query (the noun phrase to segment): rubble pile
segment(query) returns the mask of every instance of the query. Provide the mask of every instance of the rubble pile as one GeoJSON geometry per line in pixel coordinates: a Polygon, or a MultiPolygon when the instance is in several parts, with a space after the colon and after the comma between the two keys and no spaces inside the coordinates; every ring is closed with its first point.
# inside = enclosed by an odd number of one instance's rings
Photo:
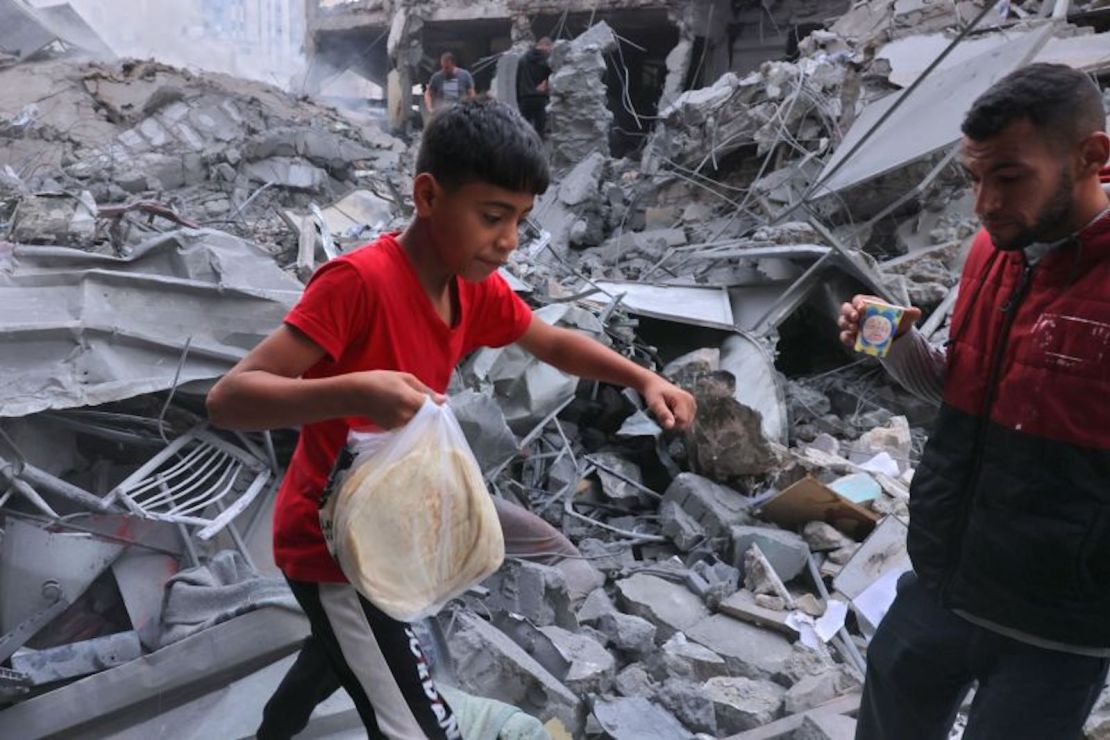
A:
{"type": "MultiPolygon", "coordinates": [[[[89,192],[88,202],[103,208],[156,200],[195,225],[212,225],[263,241],[276,242],[288,252],[296,252],[296,239],[275,208],[307,209],[312,202],[326,203],[357,188],[376,189],[387,198],[405,179],[399,175],[408,169],[407,148],[401,141],[372,129],[357,129],[333,110],[306,100],[296,100],[268,85],[215,74],[198,75],[149,60],[93,64],[57,59],[20,64],[0,71],[0,215],[10,210],[15,196],[35,192],[89,192]]],[[[77,224],[60,234],[50,228],[24,229],[20,237],[39,232],[31,243],[72,243],[72,239],[107,242],[110,235],[84,233],[77,224]]],[[[93,224],[87,213],[83,223],[93,224]]]]}
{"type": "MultiPolygon", "coordinates": [[[[662,430],[635,392],[569,377],[515,347],[479,350],[465,360],[451,382],[451,404],[493,495],[528,508],[565,536],[574,548],[515,558],[414,629],[454,707],[491,698],[538,718],[553,736],[626,739],[716,737],[845,738],[853,732],[867,645],[907,568],[908,491],[935,409],[892,384],[876,360],[849,356],[836,340],[837,305],[861,291],[924,309],[923,335],[943,340],[962,256],[975,230],[968,185],[952,162],[959,130],[946,118],[890,155],[899,116],[926,116],[939,107],[927,80],[904,99],[886,43],[958,29],[981,12],[981,4],[870,1],[803,41],[800,57],[680,93],[650,122],[642,151],[619,160],[610,156],[606,58],[622,42],[605,22],[554,48],[549,143],[557,177],[537,204],[504,275],[544,321],[584,332],[695,394],[697,422],[684,434],[662,430]]],[[[226,76],[196,76],[155,62],[85,63],[56,58],[0,68],[0,512],[0,736],[95,735],[155,736],[170,726],[190,726],[196,736],[249,736],[308,629],[270,559],[270,510],[296,433],[230,434],[209,427],[202,407],[206,388],[282,320],[315,265],[405,222],[413,145],[351,122],[324,106],[226,76]]],[[[1036,2],[1019,4],[981,28],[1020,26],[1021,41],[983,51],[984,78],[1034,60],[1057,38],[1085,38],[1073,29],[1050,33],[1036,2]]],[[[362,728],[352,702],[341,692],[321,703],[312,718],[328,731],[362,728]]],[[[1089,721],[1089,737],[1109,737],[1106,701],[1089,721]]],[[[1092,72],[1110,71],[1105,52],[1092,72]]]]}

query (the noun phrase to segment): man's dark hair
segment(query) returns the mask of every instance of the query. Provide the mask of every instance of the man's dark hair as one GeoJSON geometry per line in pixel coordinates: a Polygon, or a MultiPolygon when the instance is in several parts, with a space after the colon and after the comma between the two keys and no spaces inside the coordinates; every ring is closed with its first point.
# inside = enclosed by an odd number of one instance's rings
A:
{"type": "Polygon", "coordinates": [[[450,61],[451,63],[455,63],[455,58],[452,52],[444,52],[440,55],[440,59],[441,65],[443,62],[450,61]]]}
{"type": "Polygon", "coordinates": [[[513,191],[540,194],[546,191],[550,180],[549,169],[541,141],[533,129],[516,110],[505,104],[484,96],[462,102],[435,115],[424,134],[417,158],[416,173],[431,173],[444,188],[455,189],[471,182],[483,182],[513,191]]]}
{"type": "Polygon", "coordinates": [[[1045,63],[1036,63],[1011,73],[994,84],[974,102],[961,127],[962,133],[972,140],[981,141],[996,135],[1016,121],[1025,119],[1058,146],[1069,147],[1094,131],[1105,131],[1106,118],[1099,89],[1087,75],[1066,65],[1045,63]]]}

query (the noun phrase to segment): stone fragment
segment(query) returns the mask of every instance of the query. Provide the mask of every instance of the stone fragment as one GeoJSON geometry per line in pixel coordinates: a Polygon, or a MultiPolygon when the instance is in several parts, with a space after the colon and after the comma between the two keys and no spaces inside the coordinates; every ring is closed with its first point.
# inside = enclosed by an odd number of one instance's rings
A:
{"type": "Polygon", "coordinates": [[[572,603],[562,571],[557,567],[524,561],[507,560],[498,571],[481,583],[491,592],[485,599],[489,608],[521,614],[538,626],[557,625],[570,629],[577,628],[577,621],[572,610],[572,603]]]}
{"type": "Polygon", "coordinates": [[[781,598],[786,608],[791,609],[795,607],[793,596],[789,592],[761,550],[758,544],[752,543],[744,556],[745,579],[744,584],[746,589],[754,594],[771,594],[781,598]]]}
{"type": "Polygon", "coordinates": [[[547,626],[540,629],[552,642],[562,655],[570,664],[569,670],[563,678],[563,683],[566,687],[579,694],[604,693],[610,689],[615,675],[616,664],[615,659],[601,644],[586,635],[569,631],[557,626],[547,626]]]}
{"type": "Polygon", "coordinates": [[[562,573],[567,590],[567,594],[572,605],[580,604],[588,594],[605,583],[605,575],[592,565],[590,561],[583,559],[571,557],[556,563],[554,567],[562,573]]]}
{"type": "Polygon", "coordinates": [[[814,617],[820,617],[826,612],[826,606],[812,594],[806,593],[795,598],[794,601],[795,608],[808,615],[814,617]]]}
{"type": "Polygon", "coordinates": [[[784,601],[781,597],[769,594],[757,594],[754,599],[756,604],[763,608],[777,611],[781,611],[785,610],[786,606],[784,601]]]}
{"type": "Polygon", "coordinates": [[[717,677],[706,681],[702,688],[703,695],[713,704],[718,732],[725,734],[733,734],[765,725],[777,718],[783,706],[785,690],[780,686],[767,680],[754,680],[742,677],[717,677]]]}
{"type": "Polygon", "coordinates": [[[792,532],[765,527],[749,526],[733,526],[730,531],[732,564],[743,571],[744,565],[744,556],[752,544],[756,544],[770,563],[778,577],[787,582],[799,575],[805,568],[810,551],[806,541],[800,536],[792,532]]]}
{"type": "Polygon", "coordinates": [[[660,520],[662,533],[671,538],[677,548],[683,552],[687,552],[706,539],[706,533],[702,526],[676,503],[672,501],[664,500],[660,507],[660,520]]]}
{"type": "Polygon", "coordinates": [[[816,712],[805,715],[801,725],[793,734],[792,740],[855,740],[857,720],[844,715],[826,712],[816,712]]]}
{"type": "Polygon", "coordinates": [[[791,687],[785,694],[784,703],[786,714],[792,714],[803,712],[828,702],[844,694],[859,685],[852,674],[842,667],[815,675],[805,676],[791,687]]]}
{"type": "Polygon", "coordinates": [[[783,635],[745,623],[724,615],[714,615],[705,618],[685,631],[689,639],[706,647],[724,659],[730,674],[756,679],[771,678],[781,674],[785,663],[792,653],[791,643],[783,635]]]}
{"type": "Polygon", "coordinates": [[[670,582],[654,576],[639,573],[616,583],[620,600],[626,612],[649,621],[657,627],[656,642],[665,641],[677,632],[682,631],[704,619],[709,613],[701,600],[684,586],[670,582]]]}
{"type": "Polygon", "coordinates": [[[727,675],[728,668],[723,658],[704,646],[690,641],[681,633],[677,633],[662,646],[662,666],[667,676],[687,679],[701,682],[717,676],[727,675]]]}
{"type": "Polygon", "coordinates": [[[725,537],[732,526],[749,524],[754,521],[749,513],[750,501],[738,491],[718,484],[706,478],[693,473],[682,473],[675,478],[664,493],[663,502],[675,502],[692,518],[698,522],[710,537],[725,537]]]}
{"type": "Polygon", "coordinates": [[[457,630],[448,638],[448,649],[455,667],[457,688],[472,694],[498,699],[518,707],[543,720],[555,717],[569,727],[579,727],[580,700],[571,690],[552,675],[515,643],[496,628],[475,615],[461,612],[456,623],[457,630]]]}
{"type": "Polygon", "coordinates": [[[656,684],[643,666],[637,663],[633,663],[617,674],[614,684],[616,691],[623,696],[630,697],[638,696],[650,699],[654,697],[657,689],[656,684]]]}
{"type": "Polygon", "coordinates": [[[701,686],[685,679],[668,678],[657,692],[657,700],[688,728],[696,732],[702,732],[717,736],[718,728],[714,704],[709,698],[701,686]]]}
{"type": "Polygon", "coordinates": [[[602,489],[605,495],[611,502],[636,505],[644,495],[640,489],[630,483],[625,478],[642,484],[642,475],[639,467],[633,463],[613,453],[601,452],[595,454],[590,458],[597,461],[597,475],[602,485],[602,489]]]}
{"type": "Polygon", "coordinates": [[[605,733],[613,740],[691,740],[692,734],[672,714],[656,704],[640,697],[626,697],[624,698],[599,698],[594,701],[593,714],[605,733]]]}
{"type": "Polygon", "coordinates": [[[852,543],[854,544],[845,546],[833,551],[828,554],[828,559],[832,562],[839,565],[846,565],[860,547],[859,543],[852,543]]]}
{"type": "Polygon", "coordinates": [[[716,609],[720,603],[736,592],[739,587],[740,571],[725,563],[714,560],[701,560],[694,564],[690,569],[687,575],[687,585],[702,598],[711,609],[716,609]]]}
{"type": "Polygon", "coordinates": [[[854,547],[857,543],[834,527],[827,523],[820,521],[811,521],[804,526],[802,536],[812,552],[818,552],[831,551],[846,547],[854,547]]]}
{"type": "Polygon", "coordinates": [[[728,482],[747,476],[768,474],[779,463],[762,431],[762,419],[760,413],[737,401],[734,396],[736,380],[730,373],[718,372],[699,379],[693,388],[698,410],[694,423],[686,434],[692,471],[720,482],[728,482]]]}

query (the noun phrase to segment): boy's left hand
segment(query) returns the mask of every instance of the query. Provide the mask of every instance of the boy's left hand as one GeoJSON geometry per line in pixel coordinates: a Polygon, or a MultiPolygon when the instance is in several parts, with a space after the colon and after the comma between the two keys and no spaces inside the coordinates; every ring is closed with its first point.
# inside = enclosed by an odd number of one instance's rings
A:
{"type": "Polygon", "coordinates": [[[649,409],[663,428],[667,430],[682,430],[688,428],[694,420],[696,409],[696,402],[692,395],[658,376],[653,376],[640,391],[649,409]]]}

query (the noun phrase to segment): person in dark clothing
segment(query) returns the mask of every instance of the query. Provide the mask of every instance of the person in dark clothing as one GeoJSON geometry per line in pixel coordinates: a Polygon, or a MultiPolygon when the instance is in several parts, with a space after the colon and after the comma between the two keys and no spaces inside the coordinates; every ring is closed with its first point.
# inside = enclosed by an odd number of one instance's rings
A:
{"type": "MultiPolygon", "coordinates": [[[[866,679],[857,728],[857,740],[927,740],[947,738],[957,710],[974,682],[978,684],[964,736],[968,740],[1067,740],[1081,737],[1083,725],[1105,682],[1110,661],[1110,357],[1110,197],[1099,180],[1110,155],[1100,91],[1087,76],[1062,64],[1034,64],[1004,77],[976,101],[963,122],[962,163],[973,185],[976,212],[983,224],[965,263],[946,347],[933,346],[911,326],[921,312],[909,310],[883,365],[907,388],[942,405],[911,487],[908,549],[914,569],[901,577],[895,599],[870,644],[866,679]]],[[[859,330],[861,295],[840,308],[841,340],[851,345],[859,330]]]]}
{"type": "Polygon", "coordinates": [[[551,38],[543,37],[520,60],[517,72],[517,99],[520,112],[542,138],[545,134],[547,113],[546,108],[550,97],[549,82],[551,71],[547,61],[553,46],[551,38]]]}

